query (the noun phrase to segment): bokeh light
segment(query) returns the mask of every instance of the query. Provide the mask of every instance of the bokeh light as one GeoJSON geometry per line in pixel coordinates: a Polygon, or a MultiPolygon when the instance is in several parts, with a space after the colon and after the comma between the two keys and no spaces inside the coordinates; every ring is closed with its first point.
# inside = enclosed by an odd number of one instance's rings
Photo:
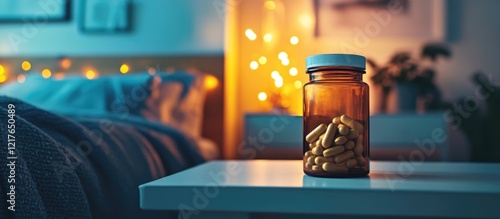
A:
{"type": "Polygon", "coordinates": [[[29,71],[31,68],[32,67],[30,62],[26,61],[23,61],[21,65],[22,69],[25,71],[29,71]]]}
{"type": "Polygon", "coordinates": [[[253,61],[250,63],[250,67],[252,70],[256,70],[257,69],[259,65],[257,61],[253,61]]]}
{"type": "Polygon", "coordinates": [[[258,99],[261,101],[266,101],[267,99],[267,94],[264,92],[260,92],[258,95],[258,99]]]}
{"type": "Polygon", "coordinates": [[[271,78],[275,79],[276,81],[276,79],[281,77],[278,71],[272,71],[271,74],[271,78]]]}
{"type": "Polygon", "coordinates": [[[278,57],[280,60],[287,59],[288,59],[288,54],[285,52],[280,52],[278,55],[278,57]]]}
{"type": "Polygon", "coordinates": [[[298,72],[297,68],[293,67],[291,68],[290,68],[289,73],[291,76],[295,76],[299,73],[298,72]]]}
{"type": "Polygon", "coordinates": [[[51,77],[52,73],[51,70],[47,69],[43,69],[45,70],[42,70],[42,76],[43,78],[47,78],[51,77]]]}
{"type": "Polygon", "coordinates": [[[302,82],[300,80],[296,80],[294,83],[294,86],[296,89],[300,89],[302,86],[302,82]]]}
{"type": "Polygon", "coordinates": [[[123,74],[125,74],[129,72],[130,68],[127,64],[122,64],[120,67],[120,72],[123,74]]]}
{"type": "Polygon", "coordinates": [[[259,59],[259,63],[262,65],[266,64],[267,62],[267,58],[265,56],[261,56],[259,59]]]}
{"type": "Polygon", "coordinates": [[[19,74],[17,77],[17,81],[20,83],[24,83],[26,79],[26,76],[23,74],[19,74]]]}
{"type": "Polygon", "coordinates": [[[96,76],[96,74],[94,70],[88,70],[85,74],[86,78],[90,80],[94,79],[96,76]]]}
{"type": "Polygon", "coordinates": [[[253,30],[251,29],[246,29],[245,34],[248,39],[252,41],[256,39],[257,37],[257,36],[253,30]]]}
{"type": "Polygon", "coordinates": [[[272,34],[268,33],[266,34],[265,34],[263,38],[265,42],[269,43],[270,41],[271,43],[273,36],[272,38],[272,34]]]}
{"type": "Polygon", "coordinates": [[[276,3],[272,0],[267,0],[264,5],[265,8],[269,10],[274,10],[276,7],[276,3]]]}
{"type": "Polygon", "coordinates": [[[219,81],[215,76],[211,75],[207,75],[205,78],[204,85],[205,83],[205,88],[209,90],[212,90],[218,87],[219,83],[219,81]]]}

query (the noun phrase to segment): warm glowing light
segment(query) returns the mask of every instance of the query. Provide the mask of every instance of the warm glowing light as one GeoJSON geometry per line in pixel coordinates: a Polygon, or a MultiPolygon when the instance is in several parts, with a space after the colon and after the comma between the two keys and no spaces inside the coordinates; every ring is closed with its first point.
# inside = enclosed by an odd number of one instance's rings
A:
{"type": "Polygon", "coordinates": [[[311,27],[313,23],[313,18],[312,20],[311,16],[305,14],[305,15],[300,16],[299,21],[304,27],[311,27]]]}
{"type": "Polygon", "coordinates": [[[0,75],[4,74],[5,73],[5,69],[4,66],[0,65],[0,75]]]}
{"type": "Polygon", "coordinates": [[[156,74],[156,68],[152,67],[149,67],[147,71],[148,71],[148,74],[152,75],[156,74]]]}
{"type": "Polygon", "coordinates": [[[253,61],[250,63],[250,67],[252,70],[256,70],[258,67],[258,62],[254,61],[253,61]]]}
{"type": "Polygon", "coordinates": [[[264,41],[268,43],[272,41],[272,34],[268,33],[264,35],[264,38],[263,36],[264,41]]]}
{"type": "Polygon", "coordinates": [[[0,77],[0,83],[2,83],[6,81],[7,80],[7,76],[3,74],[1,74],[0,77]]]}
{"type": "Polygon", "coordinates": [[[59,63],[61,68],[65,70],[69,69],[71,67],[72,63],[71,59],[67,58],[62,58],[64,59],[61,59],[59,63]]]}
{"type": "Polygon", "coordinates": [[[246,29],[245,34],[249,40],[253,41],[254,40],[258,37],[257,36],[253,30],[251,29],[246,29]]]}
{"type": "Polygon", "coordinates": [[[261,101],[263,101],[267,100],[267,94],[264,92],[260,92],[258,95],[258,99],[261,101]]]}
{"type": "Polygon", "coordinates": [[[293,45],[295,45],[299,43],[299,38],[296,36],[292,36],[290,39],[290,43],[293,45]]]}
{"type": "Polygon", "coordinates": [[[22,69],[25,71],[29,71],[31,68],[31,63],[27,61],[23,61],[21,65],[22,69]]]}
{"type": "Polygon", "coordinates": [[[278,71],[274,71],[271,73],[271,77],[276,80],[276,79],[281,77],[278,71]]]}
{"type": "Polygon", "coordinates": [[[20,83],[24,83],[26,79],[26,76],[23,74],[19,74],[17,77],[17,81],[20,83]]]}
{"type": "Polygon", "coordinates": [[[288,59],[288,54],[285,52],[280,52],[278,55],[278,57],[280,60],[287,59],[288,59]]]}
{"type": "Polygon", "coordinates": [[[60,80],[64,78],[65,76],[66,75],[62,72],[58,72],[54,74],[53,77],[55,80],[60,80]]]}
{"type": "Polygon", "coordinates": [[[120,72],[123,74],[125,74],[129,72],[129,66],[126,64],[122,64],[120,67],[120,72]]]}
{"type": "Polygon", "coordinates": [[[281,62],[283,66],[288,66],[290,62],[288,58],[286,59],[282,59],[281,62]]]}
{"type": "Polygon", "coordinates": [[[302,86],[302,82],[298,80],[297,79],[294,83],[294,85],[296,89],[300,89],[302,86]]]}
{"type": "Polygon", "coordinates": [[[289,73],[291,76],[295,76],[299,73],[298,72],[297,68],[293,67],[291,68],[290,68],[289,73]]]}
{"type": "Polygon", "coordinates": [[[259,63],[262,65],[266,64],[267,62],[267,58],[265,56],[261,56],[259,59],[259,63]]]}
{"type": "Polygon", "coordinates": [[[273,10],[276,8],[276,4],[273,0],[269,0],[265,2],[264,6],[266,9],[273,10]]]}
{"type": "Polygon", "coordinates": [[[218,86],[219,82],[217,78],[215,76],[211,75],[207,75],[205,78],[204,85],[205,83],[205,88],[209,90],[215,89],[218,86]]]}
{"type": "Polygon", "coordinates": [[[283,85],[283,80],[282,79],[280,80],[275,80],[274,83],[277,88],[281,88],[283,85]]]}
{"type": "Polygon", "coordinates": [[[44,69],[42,72],[42,77],[45,78],[49,78],[52,74],[52,72],[48,69],[44,69]]]}
{"type": "Polygon", "coordinates": [[[85,75],[87,79],[91,80],[95,78],[96,77],[96,73],[92,70],[88,70],[85,75]]]}

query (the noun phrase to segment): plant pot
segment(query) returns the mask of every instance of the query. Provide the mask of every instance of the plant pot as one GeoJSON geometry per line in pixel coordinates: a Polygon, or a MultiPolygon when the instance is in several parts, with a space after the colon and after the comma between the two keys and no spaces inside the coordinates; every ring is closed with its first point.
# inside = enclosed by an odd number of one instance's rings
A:
{"type": "Polygon", "coordinates": [[[398,82],[394,87],[391,93],[388,98],[388,103],[387,112],[390,113],[413,112],[415,112],[417,104],[418,94],[417,86],[415,84],[407,82],[398,82]]]}

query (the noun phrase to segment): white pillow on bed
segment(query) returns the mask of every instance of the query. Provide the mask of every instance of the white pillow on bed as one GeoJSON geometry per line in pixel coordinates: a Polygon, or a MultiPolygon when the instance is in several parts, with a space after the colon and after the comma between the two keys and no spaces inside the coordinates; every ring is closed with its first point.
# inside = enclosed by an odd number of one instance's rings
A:
{"type": "Polygon", "coordinates": [[[60,80],[43,78],[38,74],[29,74],[23,84],[15,82],[0,86],[0,95],[5,95],[17,98],[43,109],[53,112],[70,115],[83,115],[104,116],[111,113],[123,116],[139,116],[151,120],[174,126],[192,137],[200,137],[201,133],[205,95],[203,84],[204,75],[184,72],[177,72],[173,73],[159,73],[153,77],[146,73],[130,73],[126,75],[119,74],[102,76],[90,81],[79,74],[75,75],[69,75],[60,80]]]}

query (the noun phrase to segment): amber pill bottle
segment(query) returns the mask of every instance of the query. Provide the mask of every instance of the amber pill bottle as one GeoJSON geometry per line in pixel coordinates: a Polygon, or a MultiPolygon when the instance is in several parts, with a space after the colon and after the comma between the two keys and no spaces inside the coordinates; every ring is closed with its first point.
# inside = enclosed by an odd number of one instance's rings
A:
{"type": "Polygon", "coordinates": [[[358,177],[367,176],[369,172],[370,153],[369,140],[369,86],[363,82],[363,75],[365,74],[366,60],[363,56],[348,54],[321,54],[307,57],[306,62],[307,71],[310,81],[303,86],[303,170],[306,175],[321,177],[358,177]]]}

